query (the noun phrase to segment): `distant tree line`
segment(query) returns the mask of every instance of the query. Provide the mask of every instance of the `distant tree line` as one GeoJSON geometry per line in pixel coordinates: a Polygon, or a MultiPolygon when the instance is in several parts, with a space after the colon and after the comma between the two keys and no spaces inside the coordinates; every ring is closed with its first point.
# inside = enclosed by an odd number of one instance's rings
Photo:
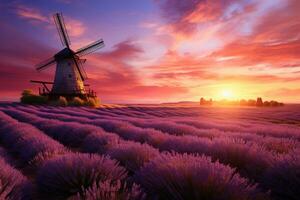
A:
{"type": "Polygon", "coordinates": [[[276,100],[266,101],[262,101],[264,100],[260,97],[259,96],[256,100],[252,99],[247,100],[243,99],[239,100],[227,100],[213,101],[212,99],[206,100],[206,99],[202,97],[200,100],[200,105],[226,105],[239,106],[237,105],[244,106],[248,106],[267,107],[276,107],[285,105],[281,102],[275,101],[276,100]]]}
{"type": "Polygon", "coordinates": [[[213,103],[212,99],[208,100],[206,100],[202,97],[200,100],[200,105],[213,105],[213,103]]]}

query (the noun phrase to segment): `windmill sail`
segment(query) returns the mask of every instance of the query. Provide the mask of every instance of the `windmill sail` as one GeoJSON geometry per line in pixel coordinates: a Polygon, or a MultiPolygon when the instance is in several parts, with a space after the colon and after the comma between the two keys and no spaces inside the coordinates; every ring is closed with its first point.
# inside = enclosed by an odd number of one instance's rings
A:
{"type": "Polygon", "coordinates": [[[89,54],[105,46],[104,42],[101,38],[100,40],[98,40],[82,48],[78,49],[75,53],[76,55],[81,56],[89,54]]]}
{"type": "Polygon", "coordinates": [[[80,67],[80,61],[77,57],[76,59],[74,55],[73,58],[73,59],[76,67],[79,73],[81,80],[84,81],[86,77],[85,75],[84,77],[85,70],[84,72],[81,68],[83,67],[80,67]]]}
{"type": "Polygon", "coordinates": [[[66,28],[63,17],[61,13],[57,13],[53,16],[59,35],[63,46],[65,46],[69,48],[70,44],[71,44],[66,28]]]}
{"type": "Polygon", "coordinates": [[[35,66],[36,70],[40,71],[45,69],[56,63],[55,58],[53,57],[51,58],[50,58],[40,63],[35,66]]]}
{"type": "Polygon", "coordinates": [[[85,59],[79,59],[78,65],[79,63],[79,68],[83,76],[83,77],[85,80],[89,78],[88,77],[85,70],[84,69],[83,64],[85,61],[85,59]]]}

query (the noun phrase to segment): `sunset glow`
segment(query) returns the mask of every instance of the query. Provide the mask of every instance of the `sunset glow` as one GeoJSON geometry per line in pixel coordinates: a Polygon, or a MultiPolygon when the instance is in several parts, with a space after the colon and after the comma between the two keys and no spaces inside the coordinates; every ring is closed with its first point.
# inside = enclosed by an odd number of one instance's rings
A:
{"type": "Polygon", "coordinates": [[[232,91],[228,89],[224,89],[222,92],[222,97],[226,99],[230,99],[234,97],[234,95],[232,91]]]}
{"type": "Polygon", "coordinates": [[[38,87],[29,83],[29,79],[53,80],[54,66],[38,74],[34,69],[34,65],[61,50],[61,44],[51,15],[56,12],[64,13],[68,31],[72,42],[71,46],[75,49],[103,37],[106,46],[97,53],[86,56],[85,68],[89,78],[86,84],[90,84],[104,102],[113,103],[154,103],[176,101],[199,101],[200,97],[237,99],[262,97],[266,99],[274,99],[285,102],[300,102],[300,38],[299,34],[300,8],[300,0],[251,0],[247,1],[231,0],[212,1],[194,0],[148,0],[112,1],[104,0],[74,1],[60,0],[48,2],[46,6],[41,2],[23,1],[0,1],[1,17],[0,21],[1,27],[0,65],[1,69],[0,89],[1,95],[0,100],[18,100],[21,91],[25,88],[33,88],[36,92],[38,87]],[[5,87],[9,81],[10,87],[5,87]]]}

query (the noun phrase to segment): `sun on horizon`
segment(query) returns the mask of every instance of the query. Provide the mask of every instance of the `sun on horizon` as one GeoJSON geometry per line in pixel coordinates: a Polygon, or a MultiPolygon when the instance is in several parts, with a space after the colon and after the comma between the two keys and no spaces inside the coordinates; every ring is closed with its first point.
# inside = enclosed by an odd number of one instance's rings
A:
{"type": "Polygon", "coordinates": [[[230,89],[223,89],[221,92],[221,96],[225,99],[232,99],[234,96],[234,92],[230,89]]]}

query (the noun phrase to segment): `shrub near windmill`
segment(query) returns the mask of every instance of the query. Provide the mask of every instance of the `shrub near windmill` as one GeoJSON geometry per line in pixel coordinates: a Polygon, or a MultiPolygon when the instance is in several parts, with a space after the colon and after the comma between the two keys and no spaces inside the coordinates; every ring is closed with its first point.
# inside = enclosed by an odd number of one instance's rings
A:
{"type": "Polygon", "coordinates": [[[94,101],[98,99],[95,92],[91,90],[86,90],[84,82],[87,78],[87,76],[84,70],[82,65],[87,59],[81,59],[80,57],[91,53],[103,47],[104,47],[104,41],[101,39],[94,42],[84,47],[74,51],[70,48],[70,41],[64,22],[62,14],[58,13],[54,14],[54,19],[62,44],[65,48],[57,53],[51,58],[35,66],[37,71],[42,71],[56,63],[56,70],[55,75],[54,82],[36,81],[30,81],[36,83],[40,83],[44,87],[39,88],[39,92],[40,96],[45,96],[48,100],[53,101],[64,98],[70,102],[74,102],[75,99],[75,104],[80,104],[80,101],[85,102],[94,101]],[[46,85],[53,85],[51,91],[46,85]]]}

